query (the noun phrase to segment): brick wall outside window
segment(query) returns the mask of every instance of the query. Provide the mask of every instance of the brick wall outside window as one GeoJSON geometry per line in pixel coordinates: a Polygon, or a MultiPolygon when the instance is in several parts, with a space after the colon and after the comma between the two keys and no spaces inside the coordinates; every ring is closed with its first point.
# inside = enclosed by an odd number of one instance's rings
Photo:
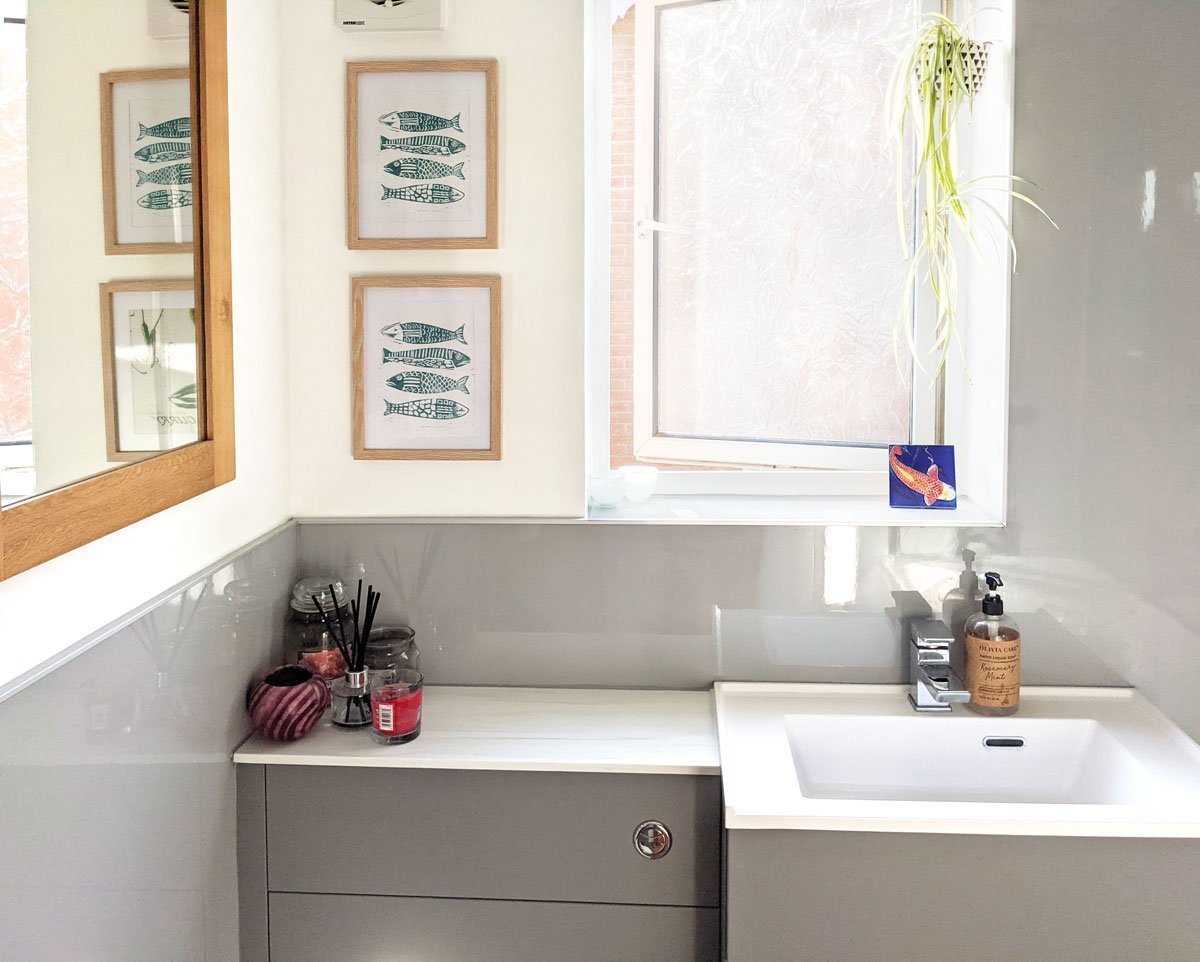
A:
{"type": "Polygon", "coordinates": [[[633,245],[634,219],[633,209],[634,145],[634,13],[632,9],[612,27],[612,91],[610,311],[610,455],[612,468],[637,463],[633,450],[633,245]]]}

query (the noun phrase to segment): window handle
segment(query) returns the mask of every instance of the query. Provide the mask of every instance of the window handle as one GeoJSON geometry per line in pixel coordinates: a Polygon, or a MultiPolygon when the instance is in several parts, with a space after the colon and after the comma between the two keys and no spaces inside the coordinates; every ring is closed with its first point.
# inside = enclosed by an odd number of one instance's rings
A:
{"type": "Polygon", "coordinates": [[[690,233],[687,228],[675,226],[664,223],[648,218],[641,218],[636,223],[639,239],[645,239],[651,232],[674,233],[690,233]]]}

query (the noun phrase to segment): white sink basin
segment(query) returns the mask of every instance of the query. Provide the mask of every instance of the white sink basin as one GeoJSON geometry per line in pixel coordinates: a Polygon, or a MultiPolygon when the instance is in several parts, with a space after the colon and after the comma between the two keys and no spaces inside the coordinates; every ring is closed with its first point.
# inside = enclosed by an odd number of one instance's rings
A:
{"type": "Polygon", "coordinates": [[[910,708],[904,686],[814,685],[718,683],[715,691],[728,828],[787,828],[1009,834],[1200,837],[1200,748],[1132,689],[1025,688],[1018,716],[985,718],[957,706],[952,713],[919,715],[910,708]]]}
{"type": "Polygon", "coordinates": [[[918,717],[808,715],[786,715],[784,721],[802,794],[807,798],[1046,803],[1135,804],[1153,800],[1155,784],[1141,764],[1104,725],[1092,719],[944,718],[952,723],[933,726],[918,717]]]}

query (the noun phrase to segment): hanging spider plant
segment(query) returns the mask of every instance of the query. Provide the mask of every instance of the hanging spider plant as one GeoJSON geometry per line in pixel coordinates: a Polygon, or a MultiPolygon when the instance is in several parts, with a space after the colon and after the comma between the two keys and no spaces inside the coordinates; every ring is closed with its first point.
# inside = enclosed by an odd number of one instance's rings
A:
{"type": "Polygon", "coordinates": [[[923,371],[907,309],[919,284],[927,284],[936,304],[933,351],[937,357],[934,379],[943,371],[952,342],[958,342],[958,264],[956,252],[963,242],[988,267],[979,241],[985,236],[994,241],[997,232],[1008,242],[1016,266],[1016,250],[1010,227],[998,206],[986,196],[990,192],[1005,193],[1037,210],[1053,224],[1045,210],[1013,185],[1029,183],[1022,178],[1008,175],[985,175],[964,179],[960,163],[957,124],[964,104],[970,112],[984,81],[988,64],[988,45],[969,38],[964,27],[940,13],[926,13],[906,42],[888,86],[886,112],[888,132],[896,162],[897,215],[904,255],[909,264],[905,292],[894,338],[898,350],[898,328],[904,328],[909,351],[923,371]],[[912,225],[913,200],[920,189],[923,206],[912,225]],[[915,145],[916,175],[907,169],[915,145]]]}

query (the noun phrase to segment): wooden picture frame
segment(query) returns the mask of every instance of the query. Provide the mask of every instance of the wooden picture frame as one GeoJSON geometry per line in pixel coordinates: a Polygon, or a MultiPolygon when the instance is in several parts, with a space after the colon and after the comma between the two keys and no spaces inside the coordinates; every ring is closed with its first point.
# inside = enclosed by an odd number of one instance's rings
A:
{"type": "MultiPolygon", "coordinates": [[[[159,403],[161,417],[180,418],[175,430],[155,438],[139,437],[126,422],[132,419],[135,369],[133,361],[122,361],[123,348],[127,348],[123,338],[117,338],[119,313],[115,308],[116,297],[123,296],[126,308],[160,309],[160,324],[178,319],[165,311],[191,311],[192,344],[198,371],[203,350],[202,332],[195,323],[195,286],[191,279],[108,282],[100,284],[101,345],[107,457],[110,462],[136,461],[198,441],[200,426],[204,424],[204,392],[193,376],[192,407],[173,408],[187,399],[182,399],[170,405],[159,403]]],[[[159,364],[169,359],[158,356],[153,362],[159,364]]],[[[162,393],[169,388],[160,386],[162,393]]]]}
{"type": "Polygon", "coordinates": [[[351,62],[346,65],[346,134],[347,242],[349,249],[496,249],[498,245],[498,65],[495,59],[351,62]]]}
{"type": "Polygon", "coordinates": [[[133,463],[0,509],[0,579],[11,577],[234,480],[236,473],[233,378],[231,237],[230,230],[227,43],[227,0],[205,0],[190,5],[190,60],[195,182],[200,185],[201,200],[195,223],[194,261],[197,298],[197,330],[201,332],[205,381],[204,440],[133,463]]]}
{"type": "Polygon", "coordinates": [[[353,457],[357,460],[499,460],[501,456],[502,398],[502,279],[493,275],[408,275],[352,278],[353,319],[352,356],[353,457]],[[489,402],[486,414],[478,410],[483,397],[489,402]]]}
{"type": "MultiPolygon", "coordinates": [[[[169,89],[178,97],[180,84],[184,85],[184,98],[191,75],[187,67],[118,71],[100,74],[101,158],[105,254],[112,255],[172,253],[192,253],[195,229],[192,205],[196,147],[189,113],[187,130],[171,128],[171,123],[184,117],[144,116],[149,125],[139,133],[132,130],[135,115],[134,104],[143,104],[155,85],[164,88],[164,99],[174,99],[165,92],[169,89]],[[130,98],[119,111],[116,106],[119,95],[124,101],[125,87],[130,88],[130,98]],[[155,155],[138,158],[136,151],[155,151],[155,155]],[[135,90],[143,92],[140,100],[133,99],[135,90]],[[186,136],[187,156],[182,155],[186,136]]],[[[174,115],[182,106],[164,112],[174,115]]]]}

